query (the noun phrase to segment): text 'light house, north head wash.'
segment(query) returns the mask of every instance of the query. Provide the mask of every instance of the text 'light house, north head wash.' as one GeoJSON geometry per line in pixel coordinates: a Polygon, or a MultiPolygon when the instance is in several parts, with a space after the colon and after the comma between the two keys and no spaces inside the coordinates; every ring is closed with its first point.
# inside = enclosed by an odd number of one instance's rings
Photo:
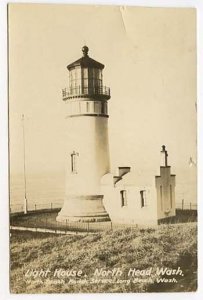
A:
{"type": "Polygon", "coordinates": [[[62,90],[63,98],[65,103],[67,143],[66,150],[66,182],[65,197],[63,206],[57,217],[57,221],[62,222],[72,221],[89,222],[93,222],[110,221],[118,223],[129,223],[149,225],[158,224],[160,220],[166,219],[175,216],[175,175],[171,175],[171,168],[168,164],[168,153],[164,144],[161,151],[161,158],[160,175],[147,178],[144,173],[141,180],[137,181],[135,172],[128,166],[118,166],[116,174],[112,174],[110,170],[109,148],[108,135],[108,101],[110,98],[110,89],[103,85],[103,73],[104,65],[89,57],[88,52],[88,46],[82,48],[83,56],[79,59],[67,66],[69,73],[69,87],[62,90]]]}
{"type": "Polygon", "coordinates": [[[63,207],[58,216],[57,221],[69,220],[78,221],[105,221],[109,220],[109,216],[104,207],[103,202],[103,195],[101,195],[100,183],[102,176],[110,171],[109,147],[108,136],[108,101],[110,98],[110,89],[104,86],[102,73],[104,65],[90,58],[88,54],[89,48],[85,45],[82,49],[83,55],[81,58],[67,66],[69,73],[69,88],[63,90],[63,99],[66,106],[67,128],[67,134],[66,169],[67,173],[66,180],[66,193],[63,207]]]}

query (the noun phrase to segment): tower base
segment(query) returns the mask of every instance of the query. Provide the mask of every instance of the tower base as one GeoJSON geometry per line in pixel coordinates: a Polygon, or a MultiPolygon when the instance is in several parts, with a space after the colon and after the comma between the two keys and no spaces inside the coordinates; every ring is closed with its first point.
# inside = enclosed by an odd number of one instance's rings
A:
{"type": "Polygon", "coordinates": [[[103,202],[103,195],[85,195],[83,196],[69,196],[64,200],[64,204],[55,221],[62,222],[70,221],[75,222],[101,222],[110,221],[110,218],[104,207],[103,202]]]}

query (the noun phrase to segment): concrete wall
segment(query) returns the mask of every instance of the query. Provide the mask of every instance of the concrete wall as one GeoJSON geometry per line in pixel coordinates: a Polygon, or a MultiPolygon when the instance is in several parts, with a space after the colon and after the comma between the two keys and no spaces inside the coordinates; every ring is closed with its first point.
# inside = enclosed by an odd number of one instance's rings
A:
{"type": "Polygon", "coordinates": [[[141,186],[129,185],[125,183],[122,178],[114,187],[113,180],[113,174],[106,174],[102,179],[102,191],[104,195],[103,203],[110,217],[113,222],[120,223],[146,225],[153,225],[157,224],[158,219],[157,214],[156,191],[155,186],[141,186]],[[121,199],[121,193],[122,189],[126,191],[126,196],[127,206],[122,206],[121,199]],[[145,191],[146,195],[146,203],[144,207],[141,207],[141,198],[140,191],[145,191]]]}
{"type": "Polygon", "coordinates": [[[96,195],[100,194],[100,182],[101,178],[104,174],[109,172],[110,165],[109,156],[108,129],[108,118],[96,116],[80,116],[67,119],[67,133],[66,168],[66,195],[96,195]],[[74,150],[78,154],[77,158],[77,172],[72,174],[71,167],[71,154],[74,150]]]}
{"type": "Polygon", "coordinates": [[[103,100],[93,100],[86,98],[85,98],[81,100],[75,100],[77,99],[72,100],[68,100],[66,103],[67,111],[67,115],[69,116],[86,114],[103,115],[108,115],[108,105],[107,101],[103,100]]]}
{"type": "Polygon", "coordinates": [[[175,216],[175,175],[171,175],[171,171],[170,166],[166,166],[166,167],[162,166],[161,168],[160,166],[160,176],[156,176],[155,183],[156,181],[157,195],[157,209],[158,219],[162,219],[168,217],[175,216]]]}
{"type": "Polygon", "coordinates": [[[108,128],[107,107],[101,107],[101,101],[94,101],[88,98],[84,100],[79,100],[67,101],[67,118],[66,122],[67,126],[66,137],[67,141],[66,152],[66,189],[64,203],[62,209],[57,217],[57,221],[62,222],[67,220],[76,221],[87,221],[91,222],[96,221],[108,221],[109,217],[103,205],[103,196],[101,193],[101,187],[100,182],[103,175],[109,172],[110,167],[108,133],[108,128]],[[98,109],[101,109],[98,115],[98,109]]]}

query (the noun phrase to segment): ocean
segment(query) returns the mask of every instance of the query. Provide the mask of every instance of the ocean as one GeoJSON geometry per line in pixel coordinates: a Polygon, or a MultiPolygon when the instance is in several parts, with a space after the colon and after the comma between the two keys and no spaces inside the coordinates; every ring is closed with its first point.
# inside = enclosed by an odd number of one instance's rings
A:
{"type": "MultiPolygon", "coordinates": [[[[50,208],[62,207],[64,199],[65,189],[65,173],[45,173],[43,174],[29,174],[26,176],[27,180],[27,190],[28,210],[33,210],[37,209],[50,208]]],[[[184,201],[184,208],[192,209],[196,209],[197,205],[196,184],[195,182],[188,182],[190,181],[184,183],[177,180],[176,189],[176,207],[181,209],[182,205],[182,201],[184,201]]],[[[23,211],[24,195],[25,187],[23,174],[16,175],[10,175],[10,206],[11,212],[23,211]]]]}
{"type": "MultiPolygon", "coordinates": [[[[59,173],[55,174],[42,174],[28,175],[26,176],[27,182],[26,187],[27,185],[27,189],[28,210],[40,209],[45,208],[51,208],[61,207],[63,203],[64,197],[65,185],[65,181],[64,174],[59,173]]],[[[11,212],[15,212],[22,211],[23,207],[25,187],[23,174],[16,175],[10,175],[10,206],[11,212]]]]}

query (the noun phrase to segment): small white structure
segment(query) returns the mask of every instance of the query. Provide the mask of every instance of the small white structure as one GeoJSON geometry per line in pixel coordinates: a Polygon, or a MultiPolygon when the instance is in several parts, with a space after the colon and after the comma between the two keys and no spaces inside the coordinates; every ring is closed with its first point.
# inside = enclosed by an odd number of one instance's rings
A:
{"type": "Polygon", "coordinates": [[[108,174],[104,175],[101,181],[102,189],[104,196],[104,204],[113,222],[131,224],[131,223],[143,225],[155,225],[162,219],[175,216],[175,175],[171,175],[170,170],[170,166],[167,165],[167,151],[165,150],[165,146],[162,146],[161,157],[162,155],[162,161],[160,169],[160,175],[153,178],[149,181],[145,178],[144,173],[139,183],[135,181],[135,176],[134,172],[131,172],[129,167],[118,167],[118,175],[108,174]]]}

